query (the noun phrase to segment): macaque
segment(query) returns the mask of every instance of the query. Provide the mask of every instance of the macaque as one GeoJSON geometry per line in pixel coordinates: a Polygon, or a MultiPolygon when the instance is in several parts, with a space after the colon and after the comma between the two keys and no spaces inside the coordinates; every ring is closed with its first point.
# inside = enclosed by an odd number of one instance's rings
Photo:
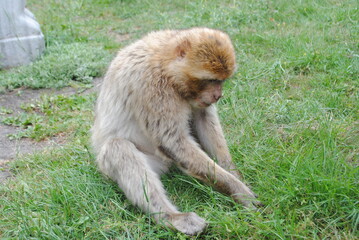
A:
{"type": "Polygon", "coordinates": [[[168,198],[160,179],[160,175],[168,170],[171,165],[175,165],[185,173],[213,186],[217,190],[232,197],[235,201],[241,203],[246,207],[253,208],[258,203],[253,192],[239,179],[240,175],[231,159],[214,104],[222,97],[222,87],[225,80],[231,76],[236,69],[234,48],[228,35],[220,31],[206,28],[194,28],[186,30],[169,30],[153,32],[121,50],[112,62],[105,76],[97,101],[95,122],[92,131],[92,141],[97,157],[97,163],[101,172],[116,182],[129,200],[143,210],[150,213],[158,223],[174,228],[188,235],[195,235],[203,231],[207,224],[205,220],[193,212],[181,213],[168,198]]]}

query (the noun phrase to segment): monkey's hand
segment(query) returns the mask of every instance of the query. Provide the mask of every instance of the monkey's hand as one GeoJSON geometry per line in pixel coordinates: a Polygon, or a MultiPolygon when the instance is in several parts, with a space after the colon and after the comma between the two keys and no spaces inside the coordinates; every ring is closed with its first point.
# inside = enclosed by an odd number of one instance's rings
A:
{"type": "Polygon", "coordinates": [[[260,207],[264,205],[259,201],[257,199],[257,195],[250,190],[246,185],[241,182],[239,187],[240,191],[237,191],[239,192],[231,195],[231,196],[234,200],[235,201],[244,205],[246,208],[251,209],[257,209],[257,207],[260,207]]]}

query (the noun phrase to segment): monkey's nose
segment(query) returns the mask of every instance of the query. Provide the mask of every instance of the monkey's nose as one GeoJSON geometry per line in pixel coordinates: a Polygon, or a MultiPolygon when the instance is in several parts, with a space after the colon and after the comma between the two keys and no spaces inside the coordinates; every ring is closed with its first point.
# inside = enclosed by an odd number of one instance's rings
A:
{"type": "Polygon", "coordinates": [[[222,94],[214,94],[213,97],[215,100],[216,101],[218,101],[222,96],[222,94]]]}

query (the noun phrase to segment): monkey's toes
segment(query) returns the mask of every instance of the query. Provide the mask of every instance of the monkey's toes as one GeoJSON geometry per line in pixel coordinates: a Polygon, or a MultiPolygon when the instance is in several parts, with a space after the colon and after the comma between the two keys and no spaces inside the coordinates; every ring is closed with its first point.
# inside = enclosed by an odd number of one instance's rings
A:
{"type": "Polygon", "coordinates": [[[172,214],[170,222],[174,228],[175,228],[179,231],[188,235],[196,235],[200,233],[204,230],[207,225],[207,224],[203,218],[199,217],[196,213],[192,212],[188,212],[190,213],[184,213],[172,214]]]}

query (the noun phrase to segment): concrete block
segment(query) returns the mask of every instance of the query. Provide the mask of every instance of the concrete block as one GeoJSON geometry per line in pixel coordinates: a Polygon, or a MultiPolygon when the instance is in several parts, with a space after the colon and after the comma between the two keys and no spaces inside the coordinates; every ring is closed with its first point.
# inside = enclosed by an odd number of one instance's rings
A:
{"type": "Polygon", "coordinates": [[[28,64],[39,56],[43,51],[45,47],[44,37],[41,31],[40,26],[30,11],[25,8],[26,0],[1,0],[0,7],[0,68],[8,68],[28,64]]]}

